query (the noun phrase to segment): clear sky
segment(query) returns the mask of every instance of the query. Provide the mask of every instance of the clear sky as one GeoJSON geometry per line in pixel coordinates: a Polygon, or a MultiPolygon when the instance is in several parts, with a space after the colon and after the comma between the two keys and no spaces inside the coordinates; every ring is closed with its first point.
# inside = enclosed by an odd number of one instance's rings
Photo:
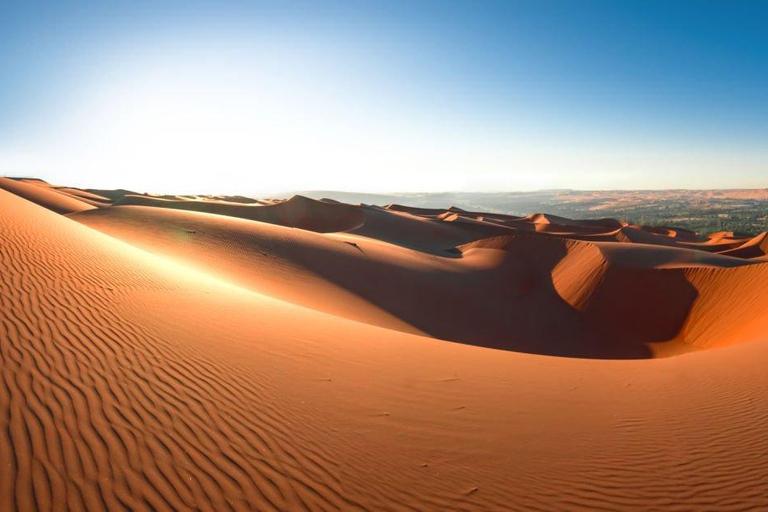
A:
{"type": "Polygon", "coordinates": [[[403,191],[658,188],[768,187],[768,1],[622,1],[304,2],[163,2],[155,1],[45,2],[0,0],[0,174],[40,176],[55,183],[161,192],[261,193],[313,189],[383,192],[403,191]]]}

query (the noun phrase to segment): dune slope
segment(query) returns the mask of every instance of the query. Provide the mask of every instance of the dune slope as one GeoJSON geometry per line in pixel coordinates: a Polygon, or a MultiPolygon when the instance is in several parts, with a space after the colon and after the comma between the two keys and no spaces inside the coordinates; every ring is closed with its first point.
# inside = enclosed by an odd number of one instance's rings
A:
{"type": "MultiPolygon", "coordinates": [[[[358,231],[330,236],[281,226],[197,212],[134,206],[120,206],[80,213],[71,218],[147,250],[173,258],[235,284],[306,307],[374,325],[466,343],[543,354],[608,358],[643,358],[699,349],[706,337],[708,346],[717,346],[724,338],[721,333],[710,335],[704,325],[710,325],[706,316],[691,313],[697,304],[716,302],[740,321],[754,321],[768,303],[761,293],[762,287],[750,285],[747,293],[732,291],[742,286],[741,273],[731,272],[717,282],[696,276],[699,286],[690,281],[697,267],[706,275],[751,264],[742,259],[683,248],[570,240],[529,231],[501,237],[482,238],[449,251],[440,248],[444,238],[422,236],[421,245],[432,244],[430,251],[417,250],[361,236],[358,231]],[[735,294],[725,302],[718,298],[735,294]]],[[[373,235],[389,227],[393,233],[404,222],[414,222],[397,214],[391,218],[379,217],[373,235]]],[[[765,276],[768,268],[759,264],[755,275],[765,276]]],[[[453,235],[460,241],[466,234],[463,228],[453,235]]]]}
{"type": "Polygon", "coordinates": [[[52,211],[63,214],[89,210],[95,207],[79,199],[66,194],[60,193],[43,182],[37,183],[31,183],[23,181],[0,177],[0,188],[18,196],[26,199],[52,211]]]}
{"type": "Polygon", "coordinates": [[[115,201],[115,205],[139,205],[197,211],[231,216],[319,232],[345,231],[359,226],[362,222],[362,214],[354,207],[344,204],[327,203],[299,196],[295,196],[288,200],[272,205],[251,205],[238,202],[181,199],[167,199],[137,195],[125,195],[115,201]]]}

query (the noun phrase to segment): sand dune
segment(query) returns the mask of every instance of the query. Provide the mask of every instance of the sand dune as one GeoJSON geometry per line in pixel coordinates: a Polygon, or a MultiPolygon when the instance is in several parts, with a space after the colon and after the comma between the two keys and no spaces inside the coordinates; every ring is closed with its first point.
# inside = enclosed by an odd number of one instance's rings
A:
{"type": "Polygon", "coordinates": [[[766,507],[768,398],[764,358],[768,358],[768,264],[760,260],[765,237],[736,239],[730,234],[700,235],[672,228],[654,229],[607,220],[585,223],[538,213],[524,218],[453,209],[424,211],[401,206],[386,208],[307,200],[248,202],[247,198],[179,196],[175,199],[73,189],[2,179],[0,194],[0,372],[0,510],[239,510],[334,509],[421,510],[745,509],[766,507]]]}
{"type": "MultiPolygon", "coordinates": [[[[524,234],[486,239],[458,247],[456,254],[436,255],[354,235],[325,236],[307,231],[203,213],[133,206],[119,206],[77,214],[70,218],[152,252],[162,254],[234,284],[297,304],[365,323],[472,344],[537,353],[589,357],[649,357],[649,344],[667,342],[676,352],[689,348],[684,337],[677,337],[697,292],[676,274],[662,269],[736,267],[751,264],[745,260],[684,249],[611,243],[589,244],[577,241],[524,234]],[[613,323],[616,305],[631,295],[638,324],[629,336],[613,323]],[[560,290],[558,277],[566,269],[580,284],[591,283],[582,295],[601,299],[595,303],[572,299],[560,290]],[[659,300],[654,289],[643,291],[652,284],[672,291],[679,281],[680,294],[659,300]],[[587,261],[572,261],[572,253],[590,251],[596,256],[587,261]],[[647,322],[646,317],[665,318],[679,308],[668,325],[661,321],[647,322]],[[558,320],[550,323],[536,318],[545,314],[558,320]]],[[[719,294],[727,283],[710,293],[719,294]]]]}
{"type": "Polygon", "coordinates": [[[729,248],[721,253],[723,254],[743,258],[759,258],[768,255],[768,232],[764,232],[737,246],[729,248]]]}
{"type": "Polygon", "coordinates": [[[319,232],[347,231],[362,224],[362,215],[355,209],[349,205],[326,203],[299,196],[295,196],[289,200],[272,205],[252,205],[219,200],[210,201],[177,197],[173,199],[168,199],[136,195],[126,195],[115,201],[115,205],[140,205],[196,211],[224,215],[319,232]]]}
{"type": "MultiPolygon", "coordinates": [[[[361,249],[343,240],[331,238],[309,231],[293,229],[277,225],[197,212],[140,206],[117,206],[93,211],[87,215],[74,215],[72,219],[154,253],[167,256],[228,282],[290,302],[340,316],[399,330],[418,331],[345,287],[344,277],[353,271],[355,279],[365,275],[367,285],[374,287],[386,275],[380,267],[389,257],[397,257],[399,247],[388,248],[373,261],[368,258],[361,258],[361,249]]],[[[366,255],[371,255],[366,245],[366,255]]]]}
{"type": "Polygon", "coordinates": [[[0,177],[0,188],[57,213],[64,214],[88,210],[95,207],[77,198],[64,194],[58,192],[54,189],[49,187],[43,181],[39,184],[26,181],[14,180],[8,178],[0,177]]]}
{"type": "Polygon", "coordinates": [[[98,207],[108,206],[113,202],[109,198],[98,195],[87,191],[69,187],[57,187],[54,189],[58,192],[75,198],[79,200],[98,207]]]}

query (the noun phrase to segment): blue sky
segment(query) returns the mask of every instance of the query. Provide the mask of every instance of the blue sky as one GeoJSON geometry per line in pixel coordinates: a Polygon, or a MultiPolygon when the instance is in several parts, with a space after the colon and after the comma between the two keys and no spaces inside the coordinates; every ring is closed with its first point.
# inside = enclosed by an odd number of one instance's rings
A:
{"type": "Polygon", "coordinates": [[[768,2],[685,1],[385,2],[0,2],[0,174],[38,175],[51,181],[82,186],[134,188],[147,191],[263,193],[302,189],[389,191],[768,187],[768,2]]]}

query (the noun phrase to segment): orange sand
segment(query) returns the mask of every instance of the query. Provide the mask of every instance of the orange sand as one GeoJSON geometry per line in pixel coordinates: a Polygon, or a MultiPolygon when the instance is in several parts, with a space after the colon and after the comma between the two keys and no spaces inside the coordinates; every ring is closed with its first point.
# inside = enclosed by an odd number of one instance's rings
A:
{"type": "Polygon", "coordinates": [[[740,240],[727,233],[702,236],[682,230],[625,225],[611,220],[583,222],[539,214],[523,218],[453,209],[439,211],[351,205],[297,198],[285,202],[197,196],[167,198],[108,191],[93,193],[36,182],[0,178],[0,206],[0,510],[237,510],[336,509],[419,510],[748,509],[768,506],[768,462],[765,458],[768,417],[768,294],[764,236],[740,240]]]}

